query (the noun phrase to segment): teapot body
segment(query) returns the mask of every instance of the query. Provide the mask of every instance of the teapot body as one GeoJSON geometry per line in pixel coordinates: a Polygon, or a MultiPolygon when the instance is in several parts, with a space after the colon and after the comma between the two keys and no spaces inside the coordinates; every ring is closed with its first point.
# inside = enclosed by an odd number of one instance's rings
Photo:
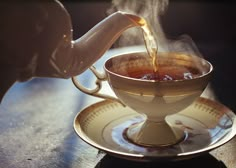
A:
{"type": "Polygon", "coordinates": [[[63,5],[58,0],[52,0],[48,1],[19,1],[2,2],[0,6],[1,31],[0,32],[1,39],[0,41],[1,45],[0,68],[0,77],[5,79],[1,86],[0,100],[5,93],[15,81],[26,81],[33,77],[46,77],[69,78],[77,75],[83,72],[99,59],[121,34],[127,29],[136,26],[140,26],[138,22],[139,17],[135,16],[127,15],[121,12],[117,12],[109,16],[96,25],[79,39],[73,41],[72,26],[70,15],[63,5]]]}
{"type": "Polygon", "coordinates": [[[0,58],[2,63],[17,74],[17,80],[22,81],[26,80],[34,76],[39,76],[36,74],[44,74],[47,76],[53,76],[53,74],[57,74],[56,70],[57,68],[50,64],[50,61],[53,65],[53,59],[63,58],[57,55],[59,50],[64,53],[69,51],[71,47],[72,35],[72,26],[70,16],[64,7],[57,1],[48,1],[44,2],[36,1],[25,1],[19,2],[15,1],[13,2],[5,2],[1,3],[1,19],[3,23],[1,27],[1,43],[2,49],[0,58]]]}

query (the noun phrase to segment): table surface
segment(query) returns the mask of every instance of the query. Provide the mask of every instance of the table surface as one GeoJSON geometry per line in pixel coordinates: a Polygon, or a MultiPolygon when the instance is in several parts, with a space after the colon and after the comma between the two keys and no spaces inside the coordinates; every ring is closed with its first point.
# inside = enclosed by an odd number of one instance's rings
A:
{"type": "MultiPolygon", "coordinates": [[[[155,163],[142,163],[120,159],[106,154],[98,150],[87,144],[78,137],[73,128],[73,122],[75,117],[78,112],[92,104],[102,100],[87,95],[77,90],[70,79],[35,78],[27,82],[21,83],[16,83],[8,92],[4,98],[0,107],[0,168],[102,168],[119,167],[140,168],[165,167],[165,168],[172,167],[174,168],[179,167],[219,167],[236,168],[236,137],[229,142],[207,154],[188,160],[175,162],[155,163]]],[[[131,47],[127,48],[109,50],[95,65],[101,70],[105,59],[119,53],[137,50],[143,50],[143,47],[131,47]]],[[[90,72],[87,71],[78,77],[83,85],[92,87],[92,83],[94,82],[94,78],[90,72]]],[[[212,91],[208,88],[203,95],[212,98],[214,97],[212,91]]]]}

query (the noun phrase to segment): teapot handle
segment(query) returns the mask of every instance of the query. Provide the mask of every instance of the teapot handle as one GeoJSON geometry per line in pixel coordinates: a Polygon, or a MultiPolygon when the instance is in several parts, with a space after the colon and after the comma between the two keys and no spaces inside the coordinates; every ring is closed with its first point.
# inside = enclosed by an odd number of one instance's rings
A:
{"type": "Polygon", "coordinates": [[[100,93],[99,92],[102,88],[102,83],[103,81],[107,81],[107,78],[105,74],[102,74],[98,72],[94,66],[91,66],[89,69],[95,76],[97,78],[95,82],[96,86],[94,89],[89,89],[80,84],[78,80],[77,80],[75,76],[71,78],[73,83],[77,89],[78,89],[82,92],[89,95],[96,97],[110,100],[119,102],[121,104],[124,106],[125,106],[124,103],[123,103],[117,98],[106,94],[100,93]]]}

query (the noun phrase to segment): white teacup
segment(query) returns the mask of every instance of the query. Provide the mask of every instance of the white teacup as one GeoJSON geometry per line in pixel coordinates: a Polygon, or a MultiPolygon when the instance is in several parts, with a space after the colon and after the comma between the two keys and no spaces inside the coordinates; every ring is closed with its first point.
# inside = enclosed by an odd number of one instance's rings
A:
{"type": "Polygon", "coordinates": [[[159,64],[158,75],[153,75],[152,59],[148,56],[146,52],[137,52],[118,55],[111,58],[106,61],[104,67],[106,75],[104,76],[100,75],[93,67],[92,70],[98,78],[97,82],[99,87],[92,91],[82,87],[73,77],[74,84],[82,91],[88,94],[109,99],[116,100],[142,114],[147,118],[144,122],[135,124],[128,128],[125,134],[129,140],[138,145],[151,146],[166,146],[175,144],[184,139],[185,135],[184,131],[174,127],[170,127],[165,121],[165,117],[178,112],[189,106],[194,100],[200,96],[206,87],[213,69],[212,65],[204,59],[199,57],[187,55],[182,53],[158,53],[158,62],[159,64]],[[117,97],[115,98],[98,93],[101,88],[100,82],[106,79],[117,97]]]}

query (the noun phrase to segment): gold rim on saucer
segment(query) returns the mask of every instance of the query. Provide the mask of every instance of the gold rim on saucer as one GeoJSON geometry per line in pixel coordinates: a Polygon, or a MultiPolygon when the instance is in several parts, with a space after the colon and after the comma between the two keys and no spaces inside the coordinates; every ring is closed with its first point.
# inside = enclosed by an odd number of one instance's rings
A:
{"type": "Polygon", "coordinates": [[[74,128],[79,137],[86,142],[96,148],[117,157],[131,160],[146,161],[156,160],[155,161],[187,159],[214,149],[226,143],[234,137],[236,133],[236,118],[234,113],[225,106],[217,102],[205,98],[199,97],[194,103],[184,110],[176,114],[172,115],[166,117],[166,120],[171,127],[176,127],[185,131],[186,136],[180,143],[166,147],[155,147],[141,146],[131,142],[125,135],[125,131],[131,126],[143,121],[144,117],[128,107],[125,107],[114,101],[106,100],[93,104],[79,112],[75,118],[74,123],[74,128]]]}

